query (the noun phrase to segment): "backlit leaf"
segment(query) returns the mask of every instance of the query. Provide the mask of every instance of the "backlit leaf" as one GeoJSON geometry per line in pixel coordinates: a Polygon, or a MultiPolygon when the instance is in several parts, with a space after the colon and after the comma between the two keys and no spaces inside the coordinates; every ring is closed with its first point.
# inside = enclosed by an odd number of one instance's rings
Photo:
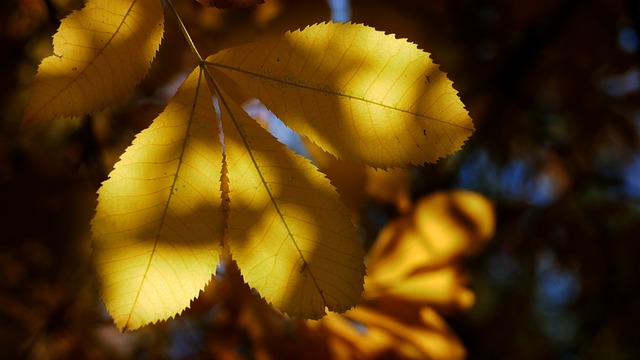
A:
{"type": "Polygon", "coordinates": [[[164,19],[161,0],[89,0],[83,9],[75,12],[63,19],[57,33],[53,36],[53,54],[42,61],[34,81],[31,98],[25,114],[23,126],[38,121],[64,116],[77,116],[96,111],[123,100],[146,74],[162,39],[164,19]]]}
{"type": "Polygon", "coordinates": [[[102,298],[119,329],[134,329],[148,323],[169,318],[182,311],[210,279],[217,266],[224,226],[224,213],[220,207],[220,185],[222,153],[212,99],[205,82],[201,80],[200,72],[197,68],[183,84],[164,111],[149,128],[141,132],[123,155],[99,191],[98,206],[92,224],[94,237],[92,257],[101,283],[102,298]]]}
{"type": "Polygon", "coordinates": [[[343,311],[355,306],[363,287],[363,252],[353,225],[335,190],[326,178],[306,159],[294,153],[278,141],[224,94],[220,94],[220,105],[229,183],[230,212],[228,222],[228,241],[232,256],[237,263],[247,283],[258,290],[265,299],[291,316],[307,318],[318,318],[325,314],[325,307],[335,311],[343,311]]]}
{"type": "Polygon", "coordinates": [[[472,122],[451,83],[432,61],[428,54],[405,40],[401,40],[361,24],[321,23],[296,31],[222,51],[206,59],[213,66],[256,96],[287,125],[339,158],[376,167],[391,167],[432,162],[459,149],[474,130],[472,122]]]}

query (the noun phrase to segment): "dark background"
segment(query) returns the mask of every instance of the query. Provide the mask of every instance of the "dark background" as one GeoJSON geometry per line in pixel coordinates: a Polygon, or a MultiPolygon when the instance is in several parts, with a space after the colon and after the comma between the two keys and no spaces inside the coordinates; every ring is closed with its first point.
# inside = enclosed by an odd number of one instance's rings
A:
{"type": "Polygon", "coordinates": [[[498,233],[485,252],[472,262],[473,286],[479,297],[475,309],[453,322],[473,358],[502,359],[632,359],[640,355],[640,332],[634,329],[640,317],[638,250],[640,242],[640,157],[637,152],[640,117],[638,110],[640,7],[639,1],[400,1],[389,5],[382,1],[354,2],[353,19],[384,29],[387,19],[395,18],[389,29],[416,42],[429,51],[454,82],[478,129],[457,159],[423,169],[421,179],[415,183],[417,194],[441,188],[462,187],[477,190],[496,201],[498,220],[498,233]]]}
{"type": "MultiPolygon", "coordinates": [[[[352,0],[352,20],[405,37],[430,53],[452,80],[475,123],[477,131],[461,152],[443,162],[412,170],[412,195],[414,199],[436,190],[459,188],[474,189],[495,201],[498,222],[496,235],[483,253],[467,262],[472,286],[478,298],[473,310],[449,319],[474,359],[633,359],[640,356],[639,306],[640,266],[640,155],[638,151],[640,66],[640,4],[637,0],[497,1],[352,0]]],[[[0,3],[0,344],[0,358],[187,358],[195,355],[185,348],[201,342],[199,331],[185,324],[121,335],[115,329],[98,301],[89,263],[89,223],[95,204],[95,191],[130,140],[158,114],[182,73],[196,66],[170,14],[166,13],[166,35],[159,55],[149,75],[126,103],[90,117],[56,122],[19,133],[18,128],[38,62],[51,52],[50,38],[67,12],[82,6],[80,1],[13,0],[0,3]]],[[[195,1],[174,1],[204,53],[245,41],[256,34],[279,32],[329,18],[329,11],[322,1],[282,1],[276,17],[250,9],[225,14],[205,12],[195,1]]],[[[393,217],[393,210],[371,203],[367,211],[393,217]]]]}

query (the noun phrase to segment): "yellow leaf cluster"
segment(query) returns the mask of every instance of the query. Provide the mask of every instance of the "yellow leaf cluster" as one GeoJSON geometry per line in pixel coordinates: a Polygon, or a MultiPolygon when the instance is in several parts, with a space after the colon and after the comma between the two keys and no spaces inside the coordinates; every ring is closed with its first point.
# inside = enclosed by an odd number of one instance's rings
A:
{"type": "MultiPolygon", "coordinates": [[[[473,125],[452,84],[425,53],[412,44],[359,24],[324,23],[220,52],[199,63],[152,125],[137,136],[98,191],[98,204],[92,224],[94,239],[92,256],[105,304],[120,330],[133,329],[180,314],[201,291],[215,271],[223,244],[239,267],[245,281],[288,316],[318,319],[328,311],[343,312],[355,306],[363,290],[364,254],[353,223],[333,186],[314,164],[282,145],[242,109],[242,94],[257,98],[294,130],[304,135],[324,150],[354,163],[386,168],[432,162],[457,150],[473,131],[473,125]]],[[[145,75],[162,39],[164,10],[158,0],[87,1],[86,7],[64,19],[53,41],[54,54],[41,62],[23,124],[51,118],[87,114],[121,101],[145,75]]],[[[403,266],[395,266],[367,280],[372,296],[395,294],[404,298],[434,301],[439,295],[443,302],[457,289],[454,285],[447,294],[415,293],[416,285],[437,286],[455,283],[455,274],[447,272],[428,278],[408,276],[403,266]],[[384,280],[394,275],[406,280],[405,287],[388,287],[384,280]]],[[[420,309],[420,317],[434,318],[420,309]]],[[[437,248],[452,252],[450,245],[437,248]]]]}

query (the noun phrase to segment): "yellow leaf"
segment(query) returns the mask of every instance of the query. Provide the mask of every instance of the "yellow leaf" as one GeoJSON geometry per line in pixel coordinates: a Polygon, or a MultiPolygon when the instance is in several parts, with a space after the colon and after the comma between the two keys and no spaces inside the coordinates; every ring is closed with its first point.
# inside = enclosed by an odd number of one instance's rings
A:
{"type": "Polygon", "coordinates": [[[64,116],[77,116],[96,111],[123,100],[146,74],[162,39],[164,19],[161,0],[89,0],[83,9],[75,12],[63,19],[57,33],[53,36],[53,55],[44,59],[40,65],[33,84],[31,98],[25,114],[23,127],[33,122],[64,116]]]}
{"type": "Polygon", "coordinates": [[[251,92],[287,125],[339,158],[376,167],[392,167],[431,162],[457,151],[473,131],[473,124],[451,83],[432,61],[428,54],[405,40],[401,40],[361,24],[322,23],[279,36],[222,51],[206,59],[211,65],[251,92]]]}
{"type": "Polygon", "coordinates": [[[230,210],[228,222],[228,243],[233,258],[237,263],[247,283],[258,290],[265,299],[292,317],[318,318],[325,314],[325,308],[342,312],[354,306],[358,300],[363,287],[363,250],[358,241],[355,229],[335,190],[326,178],[306,159],[294,153],[278,141],[223,93],[219,93],[220,108],[224,138],[225,153],[228,167],[230,210]]]}
{"type": "Polygon", "coordinates": [[[449,261],[453,258],[472,254],[482,247],[486,241],[492,237],[495,229],[495,216],[492,203],[486,198],[478,193],[462,190],[447,192],[441,192],[435,193],[419,201],[414,212],[415,229],[424,239],[424,244],[430,253],[444,261],[449,261]]]}
{"type": "MultiPolygon", "coordinates": [[[[332,313],[319,321],[315,326],[316,328],[319,326],[326,329],[329,334],[323,334],[324,338],[335,337],[350,345],[350,352],[355,355],[348,358],[374,359],[378,355],[393,347],[396,340],[393,335],[375,328],[366,328],[366,336],[363,336],[363,331],[356,328],[353,323],[346,316],[339,314],[332,313]]],[[[350,310],[347,314],[359,311],[360,305],[356,309],[350,310]]],[[[314,326],[314,324],[307,322],[308,326],[314,326]]]]}
{"type": "Polygon", "coordinates": [[[482,195],[469,191],[458,190],[447,192],[437,192],[420,199],[411,215],[391,223],[382,230],[369,255],[369,263],[373,266],[368,275],[386,283],[394,283],[407,276],[422,266],[432,268],[448,265],[461,257],[473,254],[492,236],[495,226],[495,218],[492,203],[482,195]]]}
{"type": "Polygon", "coordinates": [[[98,206],[92,224],[94,238],[92,255],[101,285],[102,297],[117,326],[124,330],[135,329],[148,323],[169,318],[182,311],[208,282],[217,265],[224,226],[225,213],[220,208],[220,185],[222,153],[212,99],[205,82],[201,78],[201,69],[196,69],[183,84],[164,111],[149,128],[141,132],[123,155],[99,191],[98,206]]]}
{"type": "Polygon", "coordinates": [[[408,359],[464,359],[465,350],[455,336],[440,317],[432,310],[426,307],[416,307],[407,305],[403,308],[395,308],[396,314],[390,309],[379,309],[360,305],[345,314],[346,317],[366,326],[366,330],[358,341],[368,343],[372,341],[371,337],[377,335],[382,332],[393,336],[392,348],[399,358],[408,359]]]}
{"type": "Polygon", "coordinates": [[[395,283],[379,281],[372,277],[367,279],[366,294],[366,298],[375,298],[383,295],[402,299],[406,301],[412,301],[422,303],[426,303],[432,306],[436,306],[460,309],[466,309],[472,306],[475,300],[474,294],[464,286],[465,282],[461,281],[462,277],[459,270],[451,266],[438,269],[426,270],[401,279],[395,279],[395,283]]]}

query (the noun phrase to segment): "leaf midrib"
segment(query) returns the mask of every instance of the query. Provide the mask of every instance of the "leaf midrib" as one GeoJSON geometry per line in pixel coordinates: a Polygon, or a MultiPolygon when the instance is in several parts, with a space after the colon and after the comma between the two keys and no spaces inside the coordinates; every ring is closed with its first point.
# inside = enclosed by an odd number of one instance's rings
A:
{"type": "Polygon", "coordinates": [[[125,323],[125,329],[130,320],[139,298],[143,284],[146,280],[150,268],[154,258],[164,225],[166,216],[168,212],[177,182],[180,177],[179,174],[184,161],[183,161],[185,152],[188,146],[189,136],[193,123],[196,106],[198,100],[202,77],[202,70],[201,68],[198,77],[197,85],[190,113],[187,127],[185,133],[182,149],[178,158],[178,162],[173,180],[171,185],[169,188],[169,194],[160,221],[160,225],[155,236],[155,240],[147,266],[144,272],[139,291],[138,291],[132,304],[131,311],[125,323]]]}
{"type": "Polygon", "coordinates": [[[388,109],[424,118],[450,126],[471,131],[473,131],[473,128],[452,123],[436,118],[427,116],[416,112],[396,107],[357,96],[347,94],[336,91],[324,89],[290,81],[277,77],[255,72],[240,68],[228,65],[205,61],[205,64],[216,67],[234,71],[273,82],[283,84],[302,89],[312,91],[343,98],[360,101],[382,107],[388,109]]]}

